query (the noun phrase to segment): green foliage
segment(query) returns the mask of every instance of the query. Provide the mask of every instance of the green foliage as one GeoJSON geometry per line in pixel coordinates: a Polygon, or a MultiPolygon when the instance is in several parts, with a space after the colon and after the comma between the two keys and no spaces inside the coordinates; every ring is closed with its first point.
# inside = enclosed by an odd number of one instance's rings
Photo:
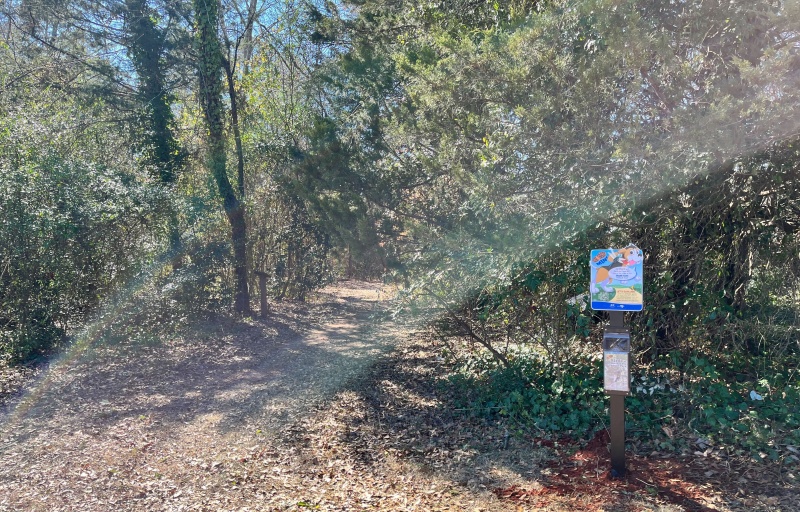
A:
{"type": "Polygon", "coordinates": [[[301,203],[279,205],[277,209],[283,209],[284,214],[272,220],[269,233],[271,245],[266,247],[261,266],[272,276],[271,285],[274,296],[279,300],[285,298],[304,300],[307,293],[329,282],[332,276],[328,258],[330,247],[329,237],[313,222],[301,203]]]}
{"type": "Polygon", "coordinates": [[[165,204],[165,198],[131,175],[77,159],[67,159],[55,153],[6,136],[0,138],[0,218],[4,219],[0,227],[0,344],[0,351],[18,360],[32,357],[48,350],[58,343],[73,325],[85,318],[104,295],[133,276],[141,266],[139,257],[158,244],[147,229],[153,213],[165,204]]]}
{"type": "Polygon", "coordinates": [[[586,357],[576,358],[570,362],[570,372],[566,373],[544,357],[528,354],[513,358],[510,366],[505,367],[490,359],[473,360],[451,379],[471,390],[471,400],[461,405],[473,412],[507,417],[521,427],[532,428],[549,436],[579,438],[585,437],[597,429],[604,416],[604,398],[602,390],[601,362],[599,358],[586,357]]]}
{"type": "Polygon", "coordinates": [[[165,286],[166,296],[173,301],[174,310],[170,314],[177,314],[179,310],[196,313],[205,309],[216,310],[229,310],[233,304],[234,289],[228,275],[231,263],[230,258],[231,250],[229,242],[223,239],[193,239],[184,245],[183,252],[185,260],[181,266],[173,271],[166,281],[165,286]]]}
{"type": "MultiPolygon", "coordinates": [[[[648,444],[655,449],[674,451],[696,450],[698,437],[706,445],[726,450],[730,453],[748,454],[759,460],[765,457],[800,462],[793,454],[800,442],[800,377],[795,370],[771,368],[762,379],[748,373],[759,362],[739,357],[704,357],[697,354],[687,358],[676,351],[649,366],[633,369],[632,393],[626,400],[626,428],[628,437],[648,444]],[[763,400],[751,398],[751,390],[756,392],[763,400]]],[[[568,363],[566,369],[539,355],[528,353],[511,358],[507,367],[490,358],[482,357],[465,359],[450,380],[462,388],[464,399],[460,406],[476,414],[506,417],[519,428],[532,430],[538,435],[576,439],[591,437],[594,432],[608,425],[608,400],[603,391],[602,361],[597,350],[594,356],[573,357],[568,363]]]]}
{"type": "Polygon", "coordinates": [[[793,370],[764,357],[744,357],[740,354],[722,352],[705,356],[700,354],[688,356],[675,352],[657,361],[646,370],[642,370],[632,385],[635,392],[628,400],[627,405],[639,435],[652,440],[662,448],[685,448],[699,435],[709,444],[740,453],[747,453],[760,460],[763,454],[773,460],[782,457],[790,461],[799,462],[786,447],[800,444],[800,409],[797,399],[800,388],[800,379],[796,373],[797,361],[792,361],[793,370]],[[675,433],[682,429],[694,437],[682,440],[665,437],[663,427],[679,423],[675,433]],[[757,374],[753,371],[761,366],[757,374]]]}
{"type": "Polygon", "coordinates": [[[329,282],[333,276],[330,260],[331,243],[330,236],[321,226],[323,222],[308,211],[305,204],[279,188],[265,186],[254,191],[253,198],[258,207],[253,207],[248,214],[253,226],[251,240],[251,258],[254,264],[254,270],[268,274],[269,294],[280,300],[284,298],[303,300],[307,293],[329,282]]]}

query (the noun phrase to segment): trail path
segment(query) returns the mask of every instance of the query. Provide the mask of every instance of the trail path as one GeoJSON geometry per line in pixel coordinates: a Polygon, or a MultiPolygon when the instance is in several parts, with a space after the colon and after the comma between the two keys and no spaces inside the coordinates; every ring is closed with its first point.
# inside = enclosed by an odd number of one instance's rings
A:
{"type": "Polygon", "coordinates": [[[89,349],[68,351],[61,363],[55,363],[15,406],[0,413],[0,511],[271,511],[275,510],[488,511],[528,510],[571,511],[798,510],[796,486],[781,480],[786,470],[705,458],[677,458],[668,454],[630,453],[627,481],[611,482],[604,478],[608,464],[607,441],[600,434],[586,446],[562,446],[537,432],[509,435],[509,421],[469,415],[456,410],[465,390],[449,382],[435,343],[382,315],[388,294],[377,284],[345,282],[321,291],[306,304],[277,303],[267,320],[214,317],[203,320],[190,319],[171,336],[145,325],[113,329],[132,333],[95,344],[89,349]]]}
{"type": "MultiPolygon", "coordinates": [[[[426,509],[420,495],[446,507],[431,489],[432,479],[425,477],[414,485],[414,467],[393,475],[394,470],[381,470],[398,492],[384,493],[371,489],[375,475],[359,474],[353,455],[367,447],[351,446],[340,453],[341,420],[353,419],[346,404],[339,419],[326,408],[334,395],[347,403],[348,389],[378,357],[390,350],[405,333],[390,322],[372,323],[371,314],[379,312],[387,293],[375,284],[345,282],[320,292],[310,304],[285,304],[275,308],[267,321],[217,318],[191,328],[185,335],[168,340],[143,340],[96,347],[69,364],[55,365],[45,380],[27,396],[12,414],[6,413],[0,433],[0,510],[294,510],[316,505],[328,510],[360,509],[385,503],[382,508],[426,509]],[[311,454],[300,453],[313,434],[320,443],[311,454]]],[[[493,501],[490,494],[469,501],[493,501]]]]}

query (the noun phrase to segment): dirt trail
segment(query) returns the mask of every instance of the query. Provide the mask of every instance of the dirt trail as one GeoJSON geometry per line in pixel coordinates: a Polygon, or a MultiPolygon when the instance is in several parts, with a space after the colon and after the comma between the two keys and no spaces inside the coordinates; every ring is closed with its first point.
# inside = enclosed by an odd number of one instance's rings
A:
{"type": "MultiPolygon", "coordinates": [[[[719,467],[710,472],[707,460],[695,468],[691,461],[663,460],[631,453],[629,481],[613,483],[602,478],[607,462],[606,443],[599,437],[583,449],[559,445],[535,433],[509,434],[509,423],[498,418],[473,417],[455,409],[464,390],[449,382],[435,343],[386,319],[382,313],[388,295],[379,285],[347,281],[321,291],[306,304],[278,303],[267,320],[215,317],[180,327],[180,335],[155,335],[143,327],[134,334],[68,355],[10,412],[0,418],[0,511],[220,511],[324,510],[493,511],[522,510],[568,511],[796,510],[795,487],[783,484],[741,492],[739,479],[755,482],[758,476],[719,467]]],[[[773,471],[758,481],[765,487],[773,471]]]]}
{"type": "MultiPolygon", "coordinates": [[[[285,304],[275,308],[267,321],[217,318],[189,329],[187,334],[167,340],[145,338],[96,347],[69,364],[55,365],[45,380],[4,419],[0,435],[0,510],[270,510],[303,509],[318,501],[323,509],[342,510],[372,502],[349,494],[348,483],[358,478],[347,459],[334,456],[328,467],[341,469],[345,480],[318,491],[323,495],[308,493],[310,484],[299,465],[309,466],[308,461],[299,460],[291,438],[311,432],[330,418],[325,402],[354,382],[375,360],[394,346],[404,333],[387,321],[377,326],[371,319],[388,295],[379,285],[346,281],[319,293],[310,304],[285,304]],[[339,496],[325,502],[325,493],[339,496]]],[[[410,510],[423,503],[415,496],[396,496],[395,506],[405,502],[410,510]]],[[[337,429],[334,420],[320,436],[323,441],[337,429]]]]}

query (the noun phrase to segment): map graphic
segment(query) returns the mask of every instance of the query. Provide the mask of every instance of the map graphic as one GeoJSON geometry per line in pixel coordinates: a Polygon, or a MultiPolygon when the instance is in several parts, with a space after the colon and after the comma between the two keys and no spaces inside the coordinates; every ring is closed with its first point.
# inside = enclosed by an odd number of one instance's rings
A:
{"type": "Polygon", "coordinates": [[[607,391],[616,391],[629,392],[629,357],[628,353],[623,353],[605,352],[604,357],[604,389],[607,391]]]}

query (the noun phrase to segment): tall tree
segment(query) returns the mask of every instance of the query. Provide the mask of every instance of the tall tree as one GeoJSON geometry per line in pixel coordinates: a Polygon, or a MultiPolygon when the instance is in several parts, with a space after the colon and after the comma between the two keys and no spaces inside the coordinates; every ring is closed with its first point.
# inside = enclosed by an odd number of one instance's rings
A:
{"type": "Polygon", "coordinates": [[[244,313],[250,310],[249,303],[248,270],[246,253],[247,245],[247,235],[243,204],[239,199],[228,177],[223,99],[222,94],[223,53],[218,32],[220,11],[220,4],[218,0],[194,0],[196,39],[198,53],[197,60],[199,83],[198,94],[207,128],[208,150],[208,164],[223,202],[223,206],[231,227],[231,238],[234,255],[234,270],[236,282],[235,301],[236,312],[244,313]]]}
{"type": "Polygon", "coordinates": [[[244,202],[246,193],[245,180],[245,158],[242,140],[241,117],[241,110],[245,103],[244,93],[238,85],[239,77],[249,73],[249,61],[252,55],[252,49],[253,27],[258,13],[256,0],[250,0],[244,9],[234,1],[233,8],[236,13],[236,23],[226,23],[225,15],[221,17],[222,27],[222,39],[225,49],[222,59],[222,63],[225,74],[230,111],[231,128],[233,133],[237,173],[237,187],[240,199],[244,202]],[[244,44],[241,66],[242,71],[241,75],[237,76],[237,69],[240,57],[240,49],[244,44]]]}
{"type": "Polygon", "coordinates": [[[175,183],[184,155],[175,136],[174,127],[175,121],[171,106],[173,100],[168,87],[164,62],[167,49],[166,31],[158,27],[158,13],[148,5],[148,0],[125,0],[124,16],[126,33],[126,46],[138,78],[137,98],[141,106],[142,132],[141,148],[144,154],[144,163],[151,167],[151,171],[162,184],[175,183]]]}
{"type": "MultiPolygon", "coordinates": [[[[158,13],[148,5],[148,0],[125,0],[124,17],[126,36],[125,43],[138,78],[138,86],[136,94],[140,114],[137,125],[142,130],[137,141],[143,156],[142,163],[163,187],[173,187],[179,173],[185,162],[185,153],[175,135],[175,121],[172,109],[173,96],[170,92],[167,82],[165,60],[167,49],[167,30],[158,27],[158,13]]],[[[174,265],[181,266],[181,260],[179,253],[180,239],[180,227],[177,213],[174,208],[170,208],[169,217],[169,235],[171,248],[175,253],[174,265]]]]}

